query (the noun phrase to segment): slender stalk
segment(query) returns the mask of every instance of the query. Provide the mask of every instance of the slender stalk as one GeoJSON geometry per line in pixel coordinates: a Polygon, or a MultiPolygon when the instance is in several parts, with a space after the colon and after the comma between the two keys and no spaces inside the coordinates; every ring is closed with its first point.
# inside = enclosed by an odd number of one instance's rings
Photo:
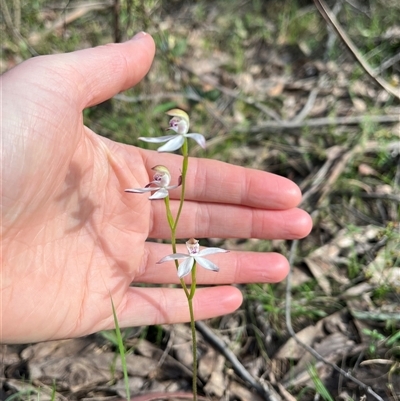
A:
{"type": "Polygon", "coordinates": [[[189,295],[189,299],[193,299],[194,297],[197,282],[196,281],[196,261],[194,261],[194,263],[191,274],[192,275],[191,290],[189,295]]]}
{"type": "MultiPolygon", "coordinates": [[[[167,196],[164,200],[166,208],[167,218],[169,226],[171,230],[171,243],[173,251],[173,253],[176,253],[176,238],[174,226],[175,226],[175,222],[172,215],[170,208],[169,196],[167,196]]],[[[186,297],[189,298],[189,292],[185,283],[182,278],[180,281],[181,285],[184,290],[186,297]]],[[[179,266],[179,261],[175,260],[175,264],[177,271],[179,266]]]]}
{"type": "MultiPolygon", "coordinates": [[[[196,288],[196,263],[194,263],[191,274],[192,279],[191,282],[190,293],[183,279],[179,279],[188,301],[192,338],[193,360],[193,379],[192,383],[193,393],[193,401],[197,401],[197,343],[194,312],[193,307],[193,299],[196,288]]],[[[186,137],[182,147],[183,160],[182,165],[182,177],[180,201],[175,221],[170,210],[169,197],[165,198],[165,202],[168,222],[171,230],[171,242],[173,253],[176,253],[176,233],[179,221],[182,211],[185,197],[186,183],[186,176],[188,168],[188,143],[186,137]]],[[[176,269],[179,269],[179,263],[176,259],[175,262],[176,269]]]]}
{"type": "Polygon", "coordinates": [[[164,202],[166,207],[167,217],[168,223],[171,230],[172,231],[174,227],[175,223],[171,212],[170,207],[169,197],[168,195],[165,199],[164,197],[164,202]]]}
{"type": "MultiPolygon", "coordinates": [[[[183,279],[180,279],[180,281],[181,285],[184,290],[186,296],[189,300],[189,290],[187,288],[186,284],[183,279]]],[[[176,264],[179,264],[177,263],[179,262],[175,261],[176,264]]]]}
{"type": "Polygon", "coordinates": [[[193,299],[189,298],[188,301],[190,315],[191,323],[192,340],[193,362],[193,372],[192,385],[193,397],[193,401],[197,401],[197,341],[196,334],[195,321],[193,307],[193,299]]]}
{"type": "Polygon", "coordinates": [[[182,146],[183,161],[182,168],[182,178],[181,193],[180,202],[178,210],[175,221],[175,223],[173,231],[175,232],[179,221],[183,206],[186,187],[186,176],[188,168],[188,144],[187,139],[186,137],[182,146]]]}
{"type": "Polygon", "coordinates": [[[186,137],[182,146],[183,161],[182,166],[182,175],[181,177],[182,181],[181,186],[181,192],[180,201],[177,214],[175,220],[173,219],[169,203],[169,197],[165,198],[165,203],[167,211],[167,217],[168,221],[171,231],[171,240],[173,251],[176,254],[176,232],[183,207],[185,197],[186,183],[186,176],[188,168],[188,144],[186,137]]]}
{"type": "Polygon", "coordinates": [[[123,371],[123,375],[127,400],[130,401],[131,399],[130,395],[129,378],[127,368],[126,355],[125,348],[117,316],[113,300],[110,293],[112,311],[114,320],[116,337],[121,360],[121,364],[123,371]]]}
{"type": "Polygon", "coordinates": [[[190,314],[192,339],[193,364],[193,378],[192,385],[193,397],[193,401],[197,401],[197,341],[195,323],[195,319],[193,307],[193,298],[195,293],[196,287],[196,261],[193,266],[191,274],[192,278],[191,289],[188,299],[189,310],[190,314]]]}

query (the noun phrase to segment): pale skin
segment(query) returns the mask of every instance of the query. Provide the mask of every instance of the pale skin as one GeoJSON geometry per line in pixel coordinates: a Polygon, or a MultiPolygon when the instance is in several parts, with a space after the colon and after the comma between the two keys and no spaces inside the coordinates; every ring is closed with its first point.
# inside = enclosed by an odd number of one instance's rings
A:
{"type": "MultiPolygon", "coordinates": [[[[2,157],[1,312],[0,341],[4,343],[22,343],[76,337],[114,327],[111,303],[112,297],[121,327],[189,321],[187,301],[182,288],[150,288],[152,284],[179,283],[173,262],[160,265],[155,263],[171,252],[171,246],[147,242],[147,238],[169,239],[169,232],[163,200],[148,201],[149,194],[130,194],[123,191],[127,188],[141,188],[153,178],[152,166],[163,164],[171,170],[172,184],[177,182],[182,159],[179,155],[159,153],[114,142],[99,136],[83,125],[82,111],[107,99],[139,82],[150,68],[156,50],[151,36],[140,33],[135,39],[122,44],[113,44],[66,54],[38,57],[23,63],[2,75],[2,157]],[[148,287],[134,285],[145,282],[148,287]]],[[[311,220],[308,214],[296,207],[301,199],[300,189],[290,181],[272,174],[231,165],[217,161],[192,158],[189,162],[186,200],[178,233],[178,238],[230,237],[271,239],[276,238],[296,239],[306,236],[311,231],[311,220]]],[[[230,283],[278,282],[288,274],[288,262],[283,256],[275,253],[232,252],[214,255],[209,258],[221,268],[218,274],[198,267],[198,283],[219,285],[198,289],[194,301],[196,319],[203,319],[230,313],[239,307],[242,301],[241,292],[230,283]]],[[[172,210],[177,209],[179,193],[178,189],[171,192],[172,210]]],[[[183,245],[178,247],[178,252],[186,252],[183,245]]]]}

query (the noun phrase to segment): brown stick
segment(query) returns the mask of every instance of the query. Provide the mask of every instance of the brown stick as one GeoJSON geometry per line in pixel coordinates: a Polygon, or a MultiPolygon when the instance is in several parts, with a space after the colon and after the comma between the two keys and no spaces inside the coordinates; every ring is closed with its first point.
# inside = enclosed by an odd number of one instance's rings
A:
{"type": "Polygon", "coordinates": [[[385,90],[389,93],[396,97],[400,100],[400,89],[395,88],[378,75],[376,73],[365,60],[360,52],[344,30],[340,25],[336,17],[332,12],[327,5],[324,0],[313,0],[316,6],[320,13],[323,17],[332,27],[341,39],[357,61],[369,76],[385,90]]]}
{"type": "Polygon", "coordinates": [[[36,45],[50,33],[69,24],[74,21],[80,18],[86,14],[91,11],[104,9],[110,7],[112,3],[106,2],[102,2],[104,3],[99,3],[84,5],[57,19],[48,29],[43,32],[34,32],[29,36],[28,41],[31,45],[36,45]]]}
{"type": "Polygon", "coordinates": [[[121,42],[121,38],[120,19],[120,0],[114,0],[113,6],[114,28],[114,37],[115,43],[119,43],[121,42]]]}

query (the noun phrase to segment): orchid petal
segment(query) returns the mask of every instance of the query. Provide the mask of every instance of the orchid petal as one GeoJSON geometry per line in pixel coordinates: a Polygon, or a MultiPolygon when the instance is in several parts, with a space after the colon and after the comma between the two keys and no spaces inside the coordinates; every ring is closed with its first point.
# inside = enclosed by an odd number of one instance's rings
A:
{"type": "Polygon", "coordinates": [[[181,184],[178,184],[174,185],[165,187],[165,189],[170,190],[178,188],[181,184]]]}
{"type": "Polygon", "coordinates": [[[193,267],[194,263],[194,259],[193,257],[189,257],[186,259],[179,265],[177,274],[179,278],[183,278],[184,277],[190,273],[193,267]]]}
{"type": "Polygon", "coordinates": [[[212,262],[207,259],[200,257],[202,256],[195,255],[197,256],[193,256],[193,257],[199,265],[200,265],[204,268],[213,271],[219,271],[219,267],[212,262]]]}
{"type": "Polygon", "coordinates": [[[174,135],[166,144],[157,149],[158,152],[170,152],[174,151],[178,149],[183,145],[184,141],[184,137],[181,135],[174,135]]]}
{"type": "Polygon", "coordinates": [[[146,188],[150,188],[151,185],[157,185],[155,186],[160,187],[160,182],[158,181],[154,181],[156,180],[152,181],[144,187],[146,188]]]}
{"type": "Polygon", "coordinates": [[[150,200],[158,199],[162,199],[167,197],[169,194],[168,195],[168,190],[165,188],[159,188],[154,194],[149,197],[150,200]]]}
{"type": "Polygon", "coordinates": [[[226,253],[230,251],[221,248],[209,247],[211,248],[206,248],[202,250],[197,254],[202,257],[208,255],[219,253],[226,253]]]}
{"type": "Polygon", "coordinates": [[[159,188],[150,187],[146,187],[148,188],[139,188],[127,189],[123,190],[126,192],[133,193],[143,193],[148,192],[155,191],[159,188]]]}
{"type": "Polygon", "coordinates": [[[204,150],[206,146],[206,141],[204,136],[202,134],[196,133],[187,133],[189,134],[185,134],[185,136],[194,139],[204,150]]]}
{"type": "Polygon", "coordinates": [[[160,143],[168,141],[174,138],[175,138],[176,135],[166,135],[168,136],[154,137],[139,137],[138,139],[146,142],[153,143],[160,143]]]}
{"type": "Polygon", "coordinates": [[[159,261],[158,260],[157,264],[164,263],[164,262],[176,260],[189,258],[190,256],[186,254],[178,253],[173,253],[175,254],[168,255],[164,257],[159,261]]]}

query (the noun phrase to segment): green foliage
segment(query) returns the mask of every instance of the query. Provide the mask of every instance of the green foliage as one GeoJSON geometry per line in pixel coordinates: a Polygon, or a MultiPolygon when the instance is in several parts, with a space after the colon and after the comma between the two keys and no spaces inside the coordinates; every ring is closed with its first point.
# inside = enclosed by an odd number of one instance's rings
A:
{"type": "Polygon", "coordinates": [[[112,298],[111,296],[111,304],[115,327],[115,339],[117,343],[121,360],[121,364],[122,366],[125,385],[125,388],[127,401],[130,401],[130,395],[129,378],[127,368],[126,357],[126,353],[123,339],[119,325],[118,319],[112,298]]]}
{"type": "Polygon", "coordinates": [[[308,371],[313,382],[315,387],[316,393],[320,395],[324,401],[334,401],[334,398],[332,397],[322,381],[318,375],[318,372],[314,365],[309,365],[308,370],[308,371]]]}
{"type": "Polygon", "coordinates": [[[378,345],[378,343],[384,341],[386,337],[375,329],[373,330],[365,329],[361,330],[365,336],[366,335],[369,339],[368,351],[370,356],[372,357],[376,357],[377,353],[378,345]]]}
{"type": "Polygon", "coordinates": [[[36,388],[32,386],[32,389],[28,389],[26,390],[20,391],[6,398],[5,401],[22,401],[26,399],[26,397],[30,397],[33,395],[37,395],[39,401],[40,399],[40,391],[36,388]]]}
{"type": "Polygon", "coordinates": [[[47,387],[46,389],[32,385],[27,385],[28,388],[19,391],[7,397],[4,401],[23,401],[36,399],[38,401],[42,399],[50,399],[50,401],[55,401],[57,396],[56,386],[54,381],[52,387],[47,387]]]}
{"type": "Polygon", "coordinates": [[[276,288],[269,284],[251,284],[247,286],[247,300],[252,301],[257,300],[262,305],[264,309],[268,314],[268,318],[273,326],[278,327],[282,325],[284,316],[283,311],[283,301],[280,297],[275,294],[276,288]]]}

